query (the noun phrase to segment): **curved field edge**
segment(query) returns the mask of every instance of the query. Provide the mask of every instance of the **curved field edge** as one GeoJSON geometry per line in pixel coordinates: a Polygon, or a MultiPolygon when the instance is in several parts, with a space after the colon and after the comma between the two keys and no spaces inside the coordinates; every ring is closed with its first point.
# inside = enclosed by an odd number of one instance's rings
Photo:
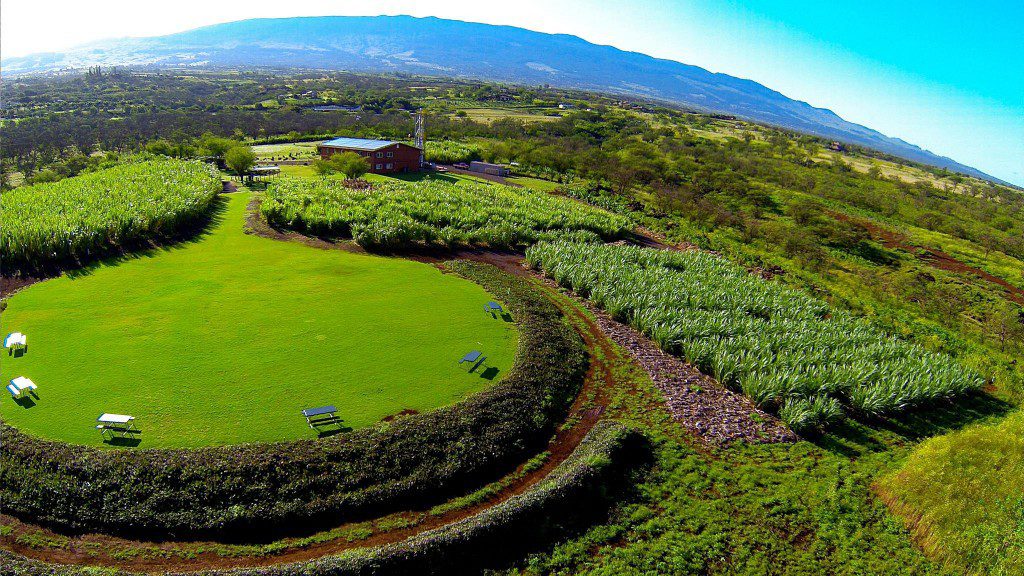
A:
{"type": "Polygon", "coordinates": [[[329,404],[339,407],[340,423],[322,429],[328,433],[368,427],[400,413],[425,412],[456,403],[497,383],[513,366],[518,332],[513,323],[481,312],[481,304],[499,298],[478,284],[414,260],[323,250],[244,233],[243,224],[252,192],[221,195],[211,223],[198,235],[180,243],[114,259],[32,285],[7,300],[0,327],[29,334],[32,352],[5,359],[5,374],[30,376],[40,387],[41,396],[32,400],[0,401],[0,418],[25,433],[48,439],[95,447],[184,448],[316,438],[299,411],[329,404]],[[106,412],[132,414],[142,433],[131,439],[105,439],[94,429],[96,415],[106,412]],[[487,352],[487,365],[469,374],[456,360],[472,348],[487,352]]]}
{"type": "MultiPolygon", "coordinates": [[[[542,453],[530,458],[511,473],[474,491],[429,508],[396,512],[374,519],[346,523],[308,536],[290,537],[264,543],[239,543],[180,541],[147,542],[94,533],[62,534],[0,514],[0,544],[10,552],[47,563],[118,568],[127,571],[189,572],[203,570],[222,570],[302,562],[333,555],[355,548],[368,548],[402,541],[420,533],[473,516],[529,489],[552,473],[555,468],[569,458],[595,424],[603,418],[618,419],[621,415],[609,402],[609,393],[623,384],[645,379],[640,368],[603,333],[603,329],[579,303],[551,288],[548,282],[538,285],[562,311],[565,319],[573,325],[585,342],[590,359],[585,381],[563,422],[542,453]]],[[[508,260],[486,256],[480,261],[497,264],[510,273],[526,275],[525,269],[518,266],[508,268],[508,260]]]]}
{"type": "MultiPolygon", "coordinates": [[[[634,429],[616,421],[606,420],[596,424],[571,455],[542,480],[523,492],[476,515],[417,535],[404,541],[377,547],[350,550],[341,554],[304,562],[243,569],[188,572],[195,575],[280,576],[300,575],[335,576],[380,573],[394,574],[467,573],[501,565],[573,533],[602,518],[631,476],[650,462],[650,447],[645,436],[634,429]]],[[[71,576],[90,574],[128,575],[132,573],[111,569],[49,564],[0,550],[0,567],[8,573],[29,576],[52,574],[71,576]]]]}
{"type": "Polygon", "coordinates": [[[148,242],[172,239],[190,229],[198,229],[206,220],[221,188],[220,179],[210,166],[199,161],[141,158],[122,165],[53,183],[40,184],[5,192],[0,199],[0,248],[6,275],[16,272],[31,273],[78,266],[105,256],[122,252],[136,245],[145,246],[148,242]]]}
{"type": "Polygon", "coordinates": [[[279,536],[307,533],[343,522],[440,502],[480,486],[510,471],[528,455],[538,452],[549,439],[582,385],[588,362],[582,341],[550,299],[527,281],[504,273],[493,266],[457,261],[445,267],[504,297],[521,331],[515,365],[500,383],[455,405],[326,439],[192,449],[99,450],[31,437],[7,425],[0,425],[0,494],[7,513],[21,520],[65,532],[91,531],[140,537],[177,539],[206,537],[222,541],[266,540],[279,536]]]}
{"type": "Polygon", "coordinates": [[[903,519],[917,542],[930,557],[970,573],[987,574],[1024,574],[1024,477],[1024,413],[1019,411],[994,424],[980,424],[928,440],[916,447],[899,470],[878,480],[873,488],[895,514],[903,519]]]}

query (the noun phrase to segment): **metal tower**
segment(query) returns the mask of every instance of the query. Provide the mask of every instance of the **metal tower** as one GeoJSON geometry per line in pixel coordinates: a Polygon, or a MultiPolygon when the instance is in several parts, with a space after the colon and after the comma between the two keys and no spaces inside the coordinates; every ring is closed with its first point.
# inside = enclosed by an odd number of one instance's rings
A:
{"type": "Polygon", "coordinates": [[[420,149],[420,164],[422,167],[425,163],[425,131],[422,110],[421,110],[416,114],[415,135],[414,145],[420,149]]]}

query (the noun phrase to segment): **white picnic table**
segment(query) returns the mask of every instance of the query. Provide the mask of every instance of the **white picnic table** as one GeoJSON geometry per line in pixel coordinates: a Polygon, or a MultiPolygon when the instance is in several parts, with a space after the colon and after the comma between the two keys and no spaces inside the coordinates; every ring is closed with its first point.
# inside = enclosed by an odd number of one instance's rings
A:
{"type": "Polygon", "coordinates": [[[28,377],[21,376],[11,380],[7,388],[14,398],[21,398],[30,390],[35,390],[38,388],[28,377]]]}
{"type": "Polygon", "coordinates": [[[96,427],[103,436],[108,431],[113,434],[118,433],[126,434],[138,431],[134,426],[135,416],[107,413],[103,413],[97,419],[98,423],[96,427]]]}
{"type": "Polygon", "coordinates": [[[12,332],[4,340],[4,347],[9,348],[23,347],[27,346],[27,338],[25,334],[18,332],[12,332]]]}

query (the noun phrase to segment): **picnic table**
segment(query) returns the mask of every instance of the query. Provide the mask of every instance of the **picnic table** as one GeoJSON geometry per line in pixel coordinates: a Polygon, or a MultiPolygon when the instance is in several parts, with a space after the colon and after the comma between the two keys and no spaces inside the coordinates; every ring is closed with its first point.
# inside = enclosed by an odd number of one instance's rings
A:
{"type": "Polygon", "coordinates": [[[134,423],[136,417],[128,415],[104,413],[97,418],[97,424],[96,429],[100,431],[101,435],[105,437],[106,433],[126,435],[139,432],[134,423]]]}
{"type": "Polygon", "coordinates": [[[4,340],[4,347],[12,349],[15,348],[23,348],[27,346],[27,338],[25,334],[18,332],[14,332],[7,335],[4,340]]]}
{"type": "Polygon", "coordinates": [[[11,380],[6,389],[11,393],[13,398],[17,399],[22,397],[31,390],[36,390],[37,387],[29,378],[21,376],[11,380]]]}
{"type": "Polygon", "coordinates": [[[477,350],[473,350],[465,355],[459,362],[460,365],[464,363],[468,362],[473,364],[469,371],[471,373],[485,361],[486,357],[481,354],[483,353],[477,350]]]}
{"type": "Polygon", "coordinates": [[[304,417],[305,417],[310,428],[315,429],[318,424],[323,424],[336,422],[340,419],[336,416],[337,409],[332,405],[301,410],[304,417]]]}
{"type": "Polygon", "coordinates": [[[493,301],[489,301],[484,307],[485,312],[488,312],[493,314],[497,313],[499,314],[503,312],[503,307],[498,303],[493,301]]]}

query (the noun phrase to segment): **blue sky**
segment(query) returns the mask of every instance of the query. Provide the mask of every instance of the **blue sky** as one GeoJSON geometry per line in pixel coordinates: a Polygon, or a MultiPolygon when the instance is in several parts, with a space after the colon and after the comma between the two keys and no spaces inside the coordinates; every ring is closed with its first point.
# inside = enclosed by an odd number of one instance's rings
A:
{"type": "Polygon", "coordinates": [[[54,0],[3,0],[0,17],[0,49],[5,57],[61,48],[103,38],[163,34],[212,23],[258,16],[412,14],[520,26],[540,31],[575,34],[595,43],[608,44],[755,80],[794,98],[833,110],[845,118],[898,137],[1022,186],[1024,179],[1024,0],[934,1],[904,0],[842,2],[791,0],[748,1],[702,0],[628,2],[604,0],[502,0],[399,0],[374,2],[307,0],[301,3],[256,0],[180,1],[158,5],[122,0],[67,3],[54,0]]]}
{"type": "Polygon", "coordinates": [[[833,2],[790,0],[759,2],[698,1],[664,3],[646,15],[637,38],[650,52],[730,74],[754,79],[791,97],[834,110],[843,117],[948,156],[1022,186],[1024,181],[1024,1],[885,1],[833,2]]]}

